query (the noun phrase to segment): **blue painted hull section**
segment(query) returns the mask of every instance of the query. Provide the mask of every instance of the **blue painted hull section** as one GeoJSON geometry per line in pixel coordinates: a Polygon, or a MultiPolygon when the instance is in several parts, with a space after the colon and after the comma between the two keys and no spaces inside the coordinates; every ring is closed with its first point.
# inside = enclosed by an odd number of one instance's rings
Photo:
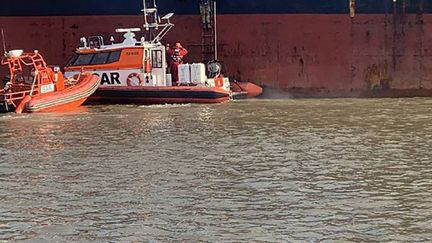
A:
{"type": "MultiPolygon", "coordinates": [[[[36,1],[32,0],[1,0],[0,16],[81,16],[104,15],[141,15],[142,0],[40,0],[36,1]]],[[[349,11],[349,0],[239,0],[217,0],[219,14],[300,14],[304,13],[321,14],[347,14],[349,11]]],[[[395,9],[409,13],[432,13],[432,1],[428,0],[398,0],[395,4],[392,0],[356,0],[356,13],[392,13],[395,9]]],[[[174,12],[179,15],[192,15],[199,14],[198,0],[161,0],[157,2],[161,13],[174,12]]]]}

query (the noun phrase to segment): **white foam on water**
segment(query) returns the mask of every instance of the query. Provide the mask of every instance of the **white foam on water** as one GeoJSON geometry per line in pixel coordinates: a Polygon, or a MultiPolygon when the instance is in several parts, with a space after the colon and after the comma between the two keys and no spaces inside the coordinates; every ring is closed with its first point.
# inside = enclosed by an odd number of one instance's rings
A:
{"type": "Polygon", "coordinates": [[[152,109],[165,108],[172,108],[185,107],[189,107],[193,105],[191,104],[162,104],[160,105],[142,105],[138,107],[141,108],[152,109]]]}

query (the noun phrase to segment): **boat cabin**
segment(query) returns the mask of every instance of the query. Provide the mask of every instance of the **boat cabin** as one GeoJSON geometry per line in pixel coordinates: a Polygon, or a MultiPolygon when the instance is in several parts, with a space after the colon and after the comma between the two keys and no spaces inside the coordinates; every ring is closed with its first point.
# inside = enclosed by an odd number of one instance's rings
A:
{"type": "Polygon", "coordinates": [[[159,41],[146,41],[143,37],[138,41],[134,32],[140,31],[139,27],[129,29],[116,29],[116,33],[123,33],[124,40],[120,43],[114,43],[114,39],[111,37],[111,44],[104,44],[104,40],[101,36],[85,38],[81,38],[82,47],[78,48],[75,54],[68,62],[65,67],[65,75],[69,76],[84,71],[91,72],[100,77],[100,86],[105,87],[128,86],[149,86],[166,87],[179,85],[186,86],[196,86],[219,87],[229,90],[229,80],[219,76],[221,67],[218,63],[212,63],[206,67],[204,63],[182,64],[178,65],[178,73],[175,79],[179,82],[173,82],[173,77],[170,71],[168,64],[166,47],[159,41]]]}
{"type": "Polygon", "coordinates": [[[97,75],[101,78],[101,86],[171,86],[171,82],[170,75],[166,75],[167,69],[166,51],[164,46],[159,42],[154,43],[145,41],[143,38],[139,41],[135,38],[135,31],[140,31],[139,27],[131,29],[117,29],[116,32],[123,33],[124,40],[120,43],[113,43],[105,45],[102,37],[91,37],[87,39],[82,38],[83,47],[78,48],[76,52],[66,65],[65,70],[67,75],[79,72],[82,70],[89,71],[97,75]]]}
{"type": "Polygon", "coordinates": [[[95,36],[87,38],[81,37],[82,46],[78,48],[75,54],[66,65],[65,70],[65,75],[69,76],[82,71],[88,71],[100,77],[100,88],[131,86],[167,87],[176,86],[197,86],[221,88],[229,92],[230,88],[229,78],[223,78],[220,74],[220,65],[213,63],[207,66],[203,63],[183,64],[181,60],[182,55],[176,53],[170,56],[170,60],[167,60],[167,49],[161,42],[162,38],[167,34],[174,25],[169,21],[173,14],[172,12],[162,17],[159,17],[155,1],[150,2],[144,1],[144,26],[143,36],[137,41],[135,32],[141,32],[141,28],[128,28],[116,29],[116,33],[123,33],[124,40],[119,43],[115,43],[113,37],[110,38],[110,43],[106,45],[102,36],[95,36]]]}

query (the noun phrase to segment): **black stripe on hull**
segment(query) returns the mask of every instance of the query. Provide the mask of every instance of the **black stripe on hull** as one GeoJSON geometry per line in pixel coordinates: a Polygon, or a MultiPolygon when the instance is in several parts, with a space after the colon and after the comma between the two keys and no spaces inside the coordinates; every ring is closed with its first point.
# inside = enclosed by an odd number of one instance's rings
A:
{"type": "Polygon", "coordinates": [[[224,100],[228,100],[230,98],[229,94],[225,93],[210,91],[181,91],[177,90],[173,91],[169,90],[170,91],[141,90],[98,90],[89,98],[89,102],[114,103],[128,103],[133,102],[145,104],[176,103],[192,103],[195,101],[206,103],[220,102],[224,100]]]}
{"type": "MultiPolygon", "coordinates": [[[[141,15],[142,1],[110,0],[68,0],[40,0],[36,1],[32,0],[2,0],[0,11],[0,16],[86,16],[109,15],[141,15]]],[[[349,0],[254,0],[218,0],[218,14],[303,14],[307,13],[312,14],[349,14],[349,0]]],[[[401,1],[385,0],[356,0],[356,5],[357,13],[392,13],[394,9],[399,12],[414,13],[431,13],[432,9],[432,3],[428,0],[405,0],[401,1]]],[[[164,13],[173,12],[177,15],[199,15],[199,1],[195,0],[160,0],[158,3],[159,12],[164,13]]]]}

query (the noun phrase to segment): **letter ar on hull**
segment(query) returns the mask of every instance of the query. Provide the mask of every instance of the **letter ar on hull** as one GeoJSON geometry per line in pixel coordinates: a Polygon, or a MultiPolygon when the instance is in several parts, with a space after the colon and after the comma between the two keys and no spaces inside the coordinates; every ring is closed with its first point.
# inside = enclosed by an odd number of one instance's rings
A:
{"type": "Polygon", "coordinates": [[[103,85],[110,85],[121,84],[120,78],[120,74],[118,73],[104,73],[100,74],[98,73],[94,73],[94,75],[96,75],[100,77],[100,84],[103,85]]]}

